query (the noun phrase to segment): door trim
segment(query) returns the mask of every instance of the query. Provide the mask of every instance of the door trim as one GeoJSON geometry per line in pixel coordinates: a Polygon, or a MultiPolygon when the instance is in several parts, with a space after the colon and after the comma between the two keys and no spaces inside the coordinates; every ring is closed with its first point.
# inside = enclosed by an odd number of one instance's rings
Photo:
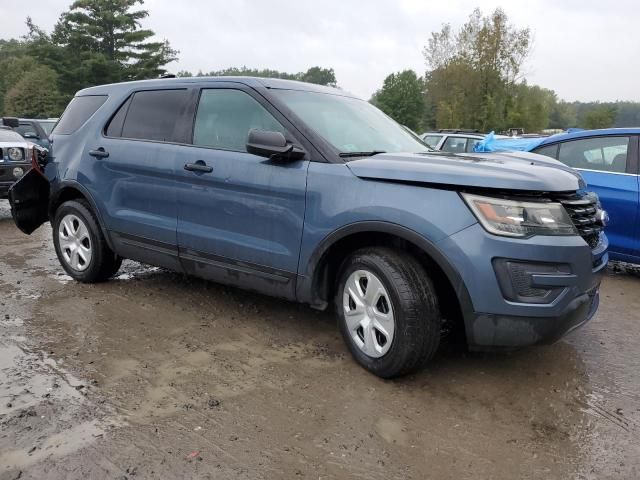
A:
{"type": "Polygon", "coordinates": [[[262,278],[280,283],[287,283],[297,276],[295,273],[284,271],[261,265],[248,262],[240,261],[226,257],[216,255],[187,248],[179,247],[179,256],[181,260],[186,260],[200,263],[215,267],[222,268],[242,273],[258,276],[262,278]]]}

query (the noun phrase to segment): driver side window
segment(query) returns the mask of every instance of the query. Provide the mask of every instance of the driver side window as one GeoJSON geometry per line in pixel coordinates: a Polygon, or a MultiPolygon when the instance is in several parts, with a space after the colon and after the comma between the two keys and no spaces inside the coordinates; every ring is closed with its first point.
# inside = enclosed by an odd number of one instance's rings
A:
{"type": "Polygon", "coordinates": [[[239,90],[227,89],[204,89],[201,94],[196,115],[193,137],[193,145],[240,152],[246,152],[246,144],[249,131],[255,129],[280,132],[286,135],[285,129],[267,110],[248,94],[239,90]]]}

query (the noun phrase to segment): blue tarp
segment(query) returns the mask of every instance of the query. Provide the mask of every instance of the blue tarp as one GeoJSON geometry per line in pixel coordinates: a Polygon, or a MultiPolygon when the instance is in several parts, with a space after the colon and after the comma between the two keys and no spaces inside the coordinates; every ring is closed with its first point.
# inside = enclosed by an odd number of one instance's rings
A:
{"type": "Polygon", "coordinates": [[[488,152],[511,151],[530,151],[539,145],[546,139],[545,137],[535,138],[518,138],[496,139],[493,130],[480,142],[474,146],[474,152],[488,152]]]}

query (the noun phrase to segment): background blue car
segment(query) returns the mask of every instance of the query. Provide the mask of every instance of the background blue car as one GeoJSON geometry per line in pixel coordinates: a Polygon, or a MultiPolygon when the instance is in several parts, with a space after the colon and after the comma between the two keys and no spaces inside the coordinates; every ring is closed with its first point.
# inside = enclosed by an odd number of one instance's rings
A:
{"type": "Polygon", "coordinates": [[[609,253],[611,259],[640,264],[640,209],[639,148],[640,128],[614,128],[598,130],[581,130],[538,139],[518,139],[501,140],[489,138],[476,147],[479,151],[525,150],[551,157],[581,172],[590,189],[599,194],[603,207],[609,212],[610,220],[606,230],[610,242],[609,253]]]}

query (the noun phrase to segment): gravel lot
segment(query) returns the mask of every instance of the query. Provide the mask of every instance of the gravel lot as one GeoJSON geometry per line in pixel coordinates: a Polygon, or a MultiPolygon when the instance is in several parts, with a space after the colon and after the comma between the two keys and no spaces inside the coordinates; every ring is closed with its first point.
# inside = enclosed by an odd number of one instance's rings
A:
{"type": "Polygon", "coordinates": [[[470,354],[457,347],[447,347],[425,371],[401,380],[383,381],[363,371],[349,357],[330,314],[126,261],[119,277],[101,285],[80,285],[63,274],[51,245],[49,225],[27,238],[14,227],[6,201],[0,201],[0,478],[95,479],[197,478],[234,479],[342,478],[391,479],[640,478],[640,275],[631,269],[611,270],[604,282],[600,312],[592,322],[555,345],[529,349],[509,355],[470,354]]]}

